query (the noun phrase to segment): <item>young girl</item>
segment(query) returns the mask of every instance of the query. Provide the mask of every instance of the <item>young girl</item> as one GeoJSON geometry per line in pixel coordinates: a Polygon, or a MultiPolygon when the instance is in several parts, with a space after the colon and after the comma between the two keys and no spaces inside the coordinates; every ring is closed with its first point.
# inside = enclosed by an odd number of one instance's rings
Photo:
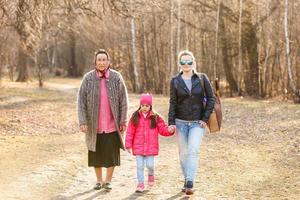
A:
{"type": "Polygon", "coordinates": [[[174,128],[169,128],[164,121],[158,114],[153,112],[152,107],[152,95],[147,93],[148,94],[142,94],[140,98],[140,106],[137,111],[133,113],[131,118],[127,129],[125,142],[125,146],[128,152],[136,156],[137,168],[137,176],[138,182],[136,192],[144,192],[144,164],[148,169],[148,185],[153,187],[154,181],[154,156],[158,155],[159,147],[158,134],[165,136],[171,136],[174,132],[174,128]]]}

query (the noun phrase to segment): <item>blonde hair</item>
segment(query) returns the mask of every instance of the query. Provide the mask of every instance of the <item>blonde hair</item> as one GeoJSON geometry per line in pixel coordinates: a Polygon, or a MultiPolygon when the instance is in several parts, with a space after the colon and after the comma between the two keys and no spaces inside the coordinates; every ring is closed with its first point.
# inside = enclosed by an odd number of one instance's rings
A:
{"type": "Polygon", "coordinates": [[[180,61],[182,57],[182,56],[187,55],[191,56],[193,63],[192,67],[194,72],[196,73],[196,61],[194,56],[192,52],[187,50],[183,50],[179,52],[178,57],[178,66],[181,72],[181,68],[180,61]]]}

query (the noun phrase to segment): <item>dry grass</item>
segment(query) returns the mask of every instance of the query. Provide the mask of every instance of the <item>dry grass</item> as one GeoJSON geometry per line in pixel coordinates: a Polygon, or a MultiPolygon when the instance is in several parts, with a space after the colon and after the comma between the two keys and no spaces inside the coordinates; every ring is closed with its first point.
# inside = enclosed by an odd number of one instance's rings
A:
{"type": "MultiPolygon", "coordinates": [[[[0,199],[148,199],[187,199],[179,191],[182,184],[182,180],[178,160],[175,137],[162,138],[160,154],[156,161],[156,167],[157,177],[156,186],[142,195],[133,194],[135,183],[135,158],[122,151],[122,165],[116,172],[114,182],[114,192],[109,194],[96,193],[89,190],[94,180],[94,173],[86,167],[86,150],[84,144],[84,135],[78,132],[76,121],[76,88],[81,80],[61,79],[56,79],[46,84],[46,88],[39,89],[36,82],[30,82],[26,84],[3,82],[0,95],[0,194],[0,199]]],[[[202,143],[200,157],[200,164],[198,176],[195,184],[196,192],[192,199],[297,199],[300,195],[300,154],[299,149],[300,137],[300,106],[287,102],[282,102],[233,98],[223,100],[223,107],[224,119],[222,133],[215,135],[207,134],[202,143]]],[[[154,108],[167,119],[168,103],[168,97],[156,95],[154,99],[154,108]]],[[[130,114],[137,108],[139,95],[130,94],[130,114]]]]}

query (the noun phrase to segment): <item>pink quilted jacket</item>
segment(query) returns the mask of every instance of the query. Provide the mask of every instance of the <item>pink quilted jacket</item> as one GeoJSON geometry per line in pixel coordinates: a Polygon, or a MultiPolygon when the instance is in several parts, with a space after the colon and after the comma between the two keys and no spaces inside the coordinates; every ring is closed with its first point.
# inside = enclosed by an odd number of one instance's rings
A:
{"type": "Polygon", "coordinates": [[[130,121],[126,132],[125,147],[127,149],[132,148],[133,154],[134,155],[145,155],[143,156],[152,155],[158,155],[159,147],[159,141],[158,134],[160,134],[164,136],[170,136],[174,134],[169,132],[168,131],[168,127],[165,123],[163,119],[157,115],[157,119],[156,128],[151,129],[151,115],[154,113],[150,112],[145,118],[141,112],[140,115],[139,124],[136,126],[133,125],[131,119],[130,121]]]}

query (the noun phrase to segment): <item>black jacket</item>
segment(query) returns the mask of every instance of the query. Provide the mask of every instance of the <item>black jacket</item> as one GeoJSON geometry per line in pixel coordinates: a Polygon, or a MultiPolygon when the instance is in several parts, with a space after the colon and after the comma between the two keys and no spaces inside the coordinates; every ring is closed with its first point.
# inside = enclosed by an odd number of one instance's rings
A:
{"type": "Polygon", "coordinates": [[[192,88],[190,92],[181,76],[182,72],[176,76],[172,78],[170,88],[170,102],[168,118],[168,125],[175,125],[175,118],[190,121],[201,120],[207,123],[209,116],[212,111],[214,107],[215,99],[212,87],[208,78],[204,73],[202,75],[194,73],[191,78],[192,84],[192,88]],[[200,78],[204,78],[204,85],[205,93],[201,85],[200,78]],[[204,110],[203,101],[205,94],[206,94],[207,102],[204,110]]]}

